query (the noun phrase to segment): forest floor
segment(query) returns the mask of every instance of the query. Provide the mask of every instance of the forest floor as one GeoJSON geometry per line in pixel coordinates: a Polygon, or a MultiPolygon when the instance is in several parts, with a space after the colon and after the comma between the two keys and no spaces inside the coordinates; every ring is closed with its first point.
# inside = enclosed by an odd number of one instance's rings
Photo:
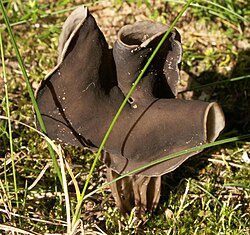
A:
{"type": "MultiPolygon", "coordinates": [[[[159,206],[153,214],[147,214],[144,220],[137,219],[135,215],[121,216],[115,206],[114,200],[108,187],[84,201],[78,233],[93,234],[250,234],[250,139],[241,139],[239,137],[250,133],[250,28],[249,22],[250,8],[247,0],[232,1],[228,0],[220,0],[210,1],[200,0],[193,3],[178,22],[176,27],[181,36],[183,49],[180,84],[178,98],[219,102],[225,114],[226,126],[219,140],[238,136],[240,140],[206,149],[201,153],[193,157],[176,170],[162,177],[162,190],[159,206]]],[[[67,212],[65,206],[65,195],[54,171],[52,159],[49,154],[45,140],[30,127],[35,127],[35,119],[32,105],[24,78],[19,66],[16,55],[2,16],[0,14],[0,28],[3,44],[0,75],[0,229],[7,234],[18,232],[22,234],[62,234],[67,232],[67,212]],[[9,131],[7,118],[8,108],[10,112],[12,137],[9,131]],[[6,97],[6,85],[8,89],[8,97],[6,97]]],[[[73,1],[63,0],[58,1],[42,0],[38,1],[3,1],[21,55],[23,59],[30,82],[34,91],[47,74],[56,65],[58,39],[63,23],[74,7],[85,4],[93,15],[111,47],[117,38],[117,34],[122,26],[142,20],[151,20],[170,25],[183,7],[185,1],[135,0],[98,1],[90,3],[78,0],[73,1]]],[[[95,155],[90,152],[76,147],[63,146],[63,153],[78,183],[80,191],[83,187],[95,155]]],[[[105,168],[99,161],[90,180],[89,192],[96,189],[106,181],[105,168]]],[[[73,211],[77,201],[76,194],[70,175],[67,173],[70,202],[73,211]]]]}

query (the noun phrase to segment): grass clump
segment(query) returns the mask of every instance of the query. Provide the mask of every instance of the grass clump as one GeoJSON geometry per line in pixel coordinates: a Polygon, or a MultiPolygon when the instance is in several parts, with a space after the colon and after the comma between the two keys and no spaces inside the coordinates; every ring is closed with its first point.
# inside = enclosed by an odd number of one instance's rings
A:
{"type": "MultiPolygon", "coordinates": [[[[44,138],[34,130],[34,117],[27,87],[20,69],[2,17],[0,21],[1,33],[3,40],[1,73],[6,80],[0,79],[0,230],[15,232],[18,227],[20,233],[28,232],[28,234],[45,233],[66,233],[69,226],[69,210],[65,205],[72,208],[71,215],[78,202],[93,161],[94,155],[86,150],[66,146],[62,150],[52,144],[64,164],[65,177],[63,182],[67,183],[64,191],[54,171],[54,167],[44,138]],[[8,87],[7,98],[5,94],[4,83],[8,87]],[[64,200],[68,193],[71,200],[64,200]]],[[[210,148],[188,161],[177,170],[163,177],[162,194],[159,208],[151,215],[146,215],[145,221],[138,221],[133,212],[126,217],[121,217],[115,207],[108,187],[90,196],[83,202],[80,222],[76,230],[79,234],[84,230],[86,234],[233,234],[250,234],[249,164],[242,162],[242,154],[249,154],[250,139],[239,140],[234,142],[210,148]]],[[[249,23],[247,19],[247,1],[221,1],[194,1],[184,16],[177,22],[177,27],[181,34],[184,52],[183,56],[182,77],[179,96],[187,99],[216,100],[221,104],[226,116],[226,128],[220,139],[248,134],[250,129],[249,123],[249,63],[250,59],[249,48],[249,23]],[[241,80],[233,79],[241,76],[241,80]]],[[[23,3],[16,1],[9,2],[5,1],[5,5],[19,50],[24,62],[33,91],[55,63],[57,54],[57,41],[62,25],[68,14],[78,3],[67,1],[52,2],[48,1],[30,1],[23,3]]],[[[185,1],[150,1],[102,2],[90,8],[107,37],[112,38],[124,23],[119,19],[126,19],[127,23],[140,19],[152,19],[171,24],[179,11],[183,8],[185,1]],[[103,19],[114,22],[114,26],[107,27],[103,19]],[[146,11],[141,12],[138,5],[146,11]],[[128,18],[128,12],[134,12],[128,18]]],[[[87,195],[100,187],[106,180],[104,167],[98,162],[90,178],[87,195]]]]}

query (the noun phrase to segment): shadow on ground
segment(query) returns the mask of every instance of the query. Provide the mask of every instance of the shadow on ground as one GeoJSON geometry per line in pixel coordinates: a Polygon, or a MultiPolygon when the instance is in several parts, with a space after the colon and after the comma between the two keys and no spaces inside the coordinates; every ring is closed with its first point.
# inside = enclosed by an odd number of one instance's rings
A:
{"type": "MultiPolygon", "coordinates": [[[[225,115],[226,125],[224,130],[219,138],[222,139],[235,136],[239,136],[250,132],[250,77],[244,79],[232,82],[221,83],[216,85],[206,86],[200,89],[195,89],[193,95],[192,99],[197,99],[200,97],[209,97],[208,101],[216,101],[221,105],[225,115]]],[[[170,191],[174,192],[181,189],[184,193],[185,187],[184,179],[197,179],[198,176],[201,170],[209,164],[208,159],[215,152],[220,150],[220,146],[216,146],[208,149],[186,161],[184,164],[174,171],[162,177],[162,196],[158,207],[163,209],[169,197],[170,191]]],[[[199,76],[192,77],[192,81],[189,85],[189,88],[205,85],[215,82],[228,80],[229,79],[244,76],[249,76],[250,72],[250,49],[242,51],[238,54],[238,59],[234,67],[226,76],[211,70],[202,72],[199,76]]],[[[162,209],[155,212],[157,213],[155,214],[162,213],[162,209]]],[[[189,71],[185,71],[185,64],[183,70],[189,74],[189,71]]]]}

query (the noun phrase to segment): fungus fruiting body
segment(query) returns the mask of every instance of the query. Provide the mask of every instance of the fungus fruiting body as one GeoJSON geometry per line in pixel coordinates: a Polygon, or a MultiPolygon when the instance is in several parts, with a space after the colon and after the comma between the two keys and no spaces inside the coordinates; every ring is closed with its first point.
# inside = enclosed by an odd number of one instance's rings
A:
{"type": "MultiPolygon", "coordinates": [[[[96,149],[100,144],[111,122],[117,111],[155,47],[168,29],[166,25],[149,21],[143,21],[122,27],[118,34],[118,38],[113,49],[109,48],[104,36],[98,27],[93,17],[88,11],[86,7],[78,7],[68,18],[64,24],[59,40],[58,50],[59,54],[57,66],[48,74],[37,90],[37,100],[49,137],[62,143],[96,149]]],[[[121,175],[167,155],[209,142],[214,141],[224,127],[224,117],[223,112],[218,104],[214,102],[189,101],[177,99],[177,85],[180,79],[179,72],[182,51],[179,32],[174,28],[169,35],[165,43],[160,49],[153,61],[131,96],[110,135],[104,150],[107,154],[102,155],[101,159],[107,167],[108,180],[111,180],[121,175]]],[[[128,176],[112,184],[111,189],[118,207],[124,212],[130,211],[134,206],[138,207],[138,211],[152,210],[157,206],[160,195],[161,176],[175,169],[191,156],[200,152],[196,151],[152,166],[134,175],[128,176]]]]}

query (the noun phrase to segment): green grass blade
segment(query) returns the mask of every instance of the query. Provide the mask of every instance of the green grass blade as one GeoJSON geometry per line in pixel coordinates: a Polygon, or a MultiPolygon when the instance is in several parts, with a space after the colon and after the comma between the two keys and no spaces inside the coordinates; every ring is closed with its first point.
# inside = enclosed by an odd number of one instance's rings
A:
{"type": "Polygon", "coordinates": [[[67,222],[67,234],[70,234],[71,230],[71,221],[70,204],[70,199],[68,191],[68,186],[66,177],[65,166],[64,159],[62,154],[62,150],[59,144],[59,149],[60,155],[59,153],[59,158],[61,170],[63,182],[64,184],[63,188],[65,196],[64,195],[65,199],[66,214],[67,222]]]}
{"type": "Polygon", "coordinates": [[[191,91],[201,89],[208,87],[217,85],[226,84],[232,82],[241,81],[239,80],[249,79],[250,77],[250,75],[243,75],[245,76],[241,76],[233,78],[220,81],[218,81],[206,84],[193,87],[187,89],[183,91],[179,92],[179,94],[184,93],[188,91],[191,91]]]}
{"type": "MultiPolygon", "coordinates": [[[[51,13],[47,13],[46,15],[46,13],[39,16],[38,16],[37,20],[45,18],[50,16],[54,16],[60,14],[72,11],[79,7],[80,6],[82,5],[75,5],[77,6],[70,7],[60,10],[55,11],[51,13]]],[[[26,20],[17,21],[19,22],[10,23],[11,28],[12,27],[28,23],[28,22],[32,22],[32,19],[24,19],[26,20]]],[[[95,0],[97,1],[81,4],[85,6],[91,6],[102,2],[105,0],[95,0]]],[[[1,27],[0,30],[4,29],[8,26],[5,25],[1,27]]]]}
{"type": "MultiPolygon", "coordinates": [[[[84,198],[89,182],[99,157],[110,134],[115,124],[127,102],[132,93],[143,76],[149,66],[157,53],[169,34],[176,24],[193,0],[189,0],[175,19],[157,46],[148,60],[146,64],[137,78],[132,87],[126,96],[124,100],[116,114],[109,127],[98,150],[97,152],[89,173],[84,186],[81,196],[82,199],[84,198]]],[[[74,224],[78,219],[80,215],[80,210],[82,202],[82,200],[77,205],[75,213],[72,224],[74,225],[74,224]]]]}
{"type": "MultiPolygon", "coordinates": [[[[54,143],[45,133],[41,132],[35,128],[29,125],[17,120],[15,120],[11,118],[9,118],[5,116],[0,115],[0,120],[3,119],[1,120],[6,120],[10,119],[10,121],[15,122],[17,124],[23,125],[24,126],[37,133],[42,137],[52,146],[54,151],[59,155],[60,155],[60,151],[56,145],[54,143]]],[[[39,171],[40,173],[40,170],[30,169],[31,170],[35,172],[39,171]]]]}
{"type": "MultiPolygon", "coordinates": [[[[15,196],[16,200],[17,208],[19,208],[18,192],[16,174],[15,163],[14,156],[13,143],[12,132],[12,128],[10,118],[10,108],[8,92],[7,80],[5,62],[4,51],[2,39],[2,32],[0,32],[0,42],[1,58],[3,70],[3,76],[5,92],[5,99],[6,113],[8,118],[8,134],[10,146],[10,151],[12,164],[13,178],[14,188],[15,192],[15,196]]],[[[8,187],[7,184],[6,187],[8,187]]]]}
{"type": "Polygon", "coordinates": [[[197,147],[190,148],[164,157],[157,160],[153,161],[148,164],[124,174],[109,182],[104,184],[95,190],[87,194],[86,195],[83,199],[84,200],[103,189],[113,183],[127,176],[134,174],[147,168],[165,161],[170,160],[177,157],[181,156],[181,155],[197,151],[202,150],[206,148],[217,146],[225,144],[243,140],[245,139],[249,139],[250,138],[250,134],[245,134],[247,135],[243,135],[229,138],[213,142],[213,143],[204,144],[197,147]]]}
{"type": "MultiPolygon", "coordinates": [[[[240,20],[247,22],[250,22],[250,20],[247,18],[245,18],[240,15],[232,10],[218,4],[214,2],[206,0],[201,0],[194,3],[192,3],[191,6],[194,7],[205,9],[209,11],[215,11],[218,15],[216,16],[220,17],[224,17],[222,15],[222,13],[227,15],[230,16],[234,16],[240,20]],[[205,6],[201,4],[199,4],[203,2],[204,2],[210,5],[210,6],[205,6]],[[211,6],[214,6],[213,8],[209,7],[211,6]]],[[[183,4],[187,3],[185,1],[167,0],[163,0],[166,2],[171,2],[176,3],[183,4]]]]}
{"type": "Polygon", "coordinates": [[[226,12],[229,16],[233,16],[232,15],[243,21],[245,21],[250,22],[250,20],[246,18],[243,17],[232,10],[220,5],[221,4],[218,4],[212,1],[206,0],[201,0],[205,2],[206,2],[211,5],[215,6],[216,8],[212,10],[221,9],[224,14],[226,12]]]}
{"type": "MultiPolygon", "coordinates": [[[[25,80],[28,91],[34,108],[40,125],[43,132],[46,133],[46,129],[39,109],[30,83],[28,77],[22,58],[18,49],[18,47],[13,33],[10,25],[9,20],[2,2],[2,0],[0,0],[0,7],[3,14],[3,17],[8,31],[14,48],[18,62],[22,72],[23,76],[25,80]]],[[[54,164],[55,170],[56,171],[61,184],[63,187],[62,175],[53,150],[49,143],[48,144],[48,148],[54,164]]]]}
{"type": "Polygon", "coordinates": [[[212,194],[206,190],[206,189],[199,185],[193,182],[190,183],[192,184],[196,187],[203,191],[204,192],[212,198],[221,206],[223,206],[222,203],[217,199],[219,198],[217,198],[212,194]]]}

